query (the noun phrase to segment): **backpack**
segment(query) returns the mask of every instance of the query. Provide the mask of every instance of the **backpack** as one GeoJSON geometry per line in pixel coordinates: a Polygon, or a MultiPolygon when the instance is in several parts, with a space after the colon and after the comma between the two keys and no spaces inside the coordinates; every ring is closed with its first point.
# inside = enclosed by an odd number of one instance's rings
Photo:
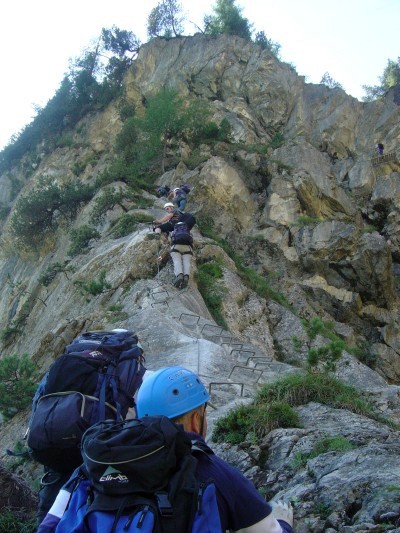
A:
{"type": "Polygon", "coordinates": [[[187,184],[183,184],[178,187],[185,192],[187,194],[189,194],[191,190],[191,187],[187,184]]]}
{"type": "Polygon", "coordinates": [[[194,226],[196,222],[195,216],[191,214],[186,212],[181,212],[180,210],[179,215],[178,222],[185,222],[187,225],[189,230],[191,230],[194,226]]]}
{"type": "MultiPolygon", "coordinates": [[[[88,533],[101,531],[120,533],[222,533],[215,488],[213,482],[201,483],[196,478],[197,459],[194,454],[201,453],[209,455],[213,453],[203,442],[193,444],[183,428],[163,416],[149,416],[141,418],[117,423],[110,421],[99,422],[86,431],[82,440],[82,455],[84,463],[72,476],[64,489],[71,494],[67,507],[54,531],[58,533],[88,533]]],[[[46,518],[37,532],[46,531],[46,518]]]]}
{"type": "Polygon", "coordinates": [[[193,238],[190,232],[190,230],[186,222],[177,222],[174,226],[173,232],[172,230],[171,235],[171,241],[173,245],[178,244],[191,245],[193,242],[193,238]]]}
{"type": "Polygon", "coordinates": [[[134,395],[141,384],[145,370],[143,352],[136,335],[127,330],[118,332],[97,331],[84,333],[65,348],[64,352],[52,365],[40,384],[34,399],[31,419],[29,425],[27,442],[32,458],[51,469],[61,472],[73,471],[82,461],[80,446],[82,436],[86,429],[99,420],[111,419],[120,421],[126,417],[129,407],[134,407],[134,395]]]}
{"type": "Polygon", "coordinates": [[[168,195],[170,192],[170,187],[167,185],[160,185],[156,190],[158,196],[161,197],[168,196],[168,195]]]}

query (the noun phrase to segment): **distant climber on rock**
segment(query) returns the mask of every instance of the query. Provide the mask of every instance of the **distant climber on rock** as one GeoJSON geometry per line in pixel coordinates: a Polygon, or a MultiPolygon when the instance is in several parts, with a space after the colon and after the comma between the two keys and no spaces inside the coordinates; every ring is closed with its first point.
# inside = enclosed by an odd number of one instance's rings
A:
{"type": "Polygon", "coordinates": [[[173,189],[173,190],[167,198],[177,206],[179,210],[183,211],[185,209],[187,201],[187,194],[181,188],[177,187],[173,189]]]}
{"type": "Polygon", "coordinates": [[[191,260],[193,253],[193,238],[190,232],[189,225],[185,222],[176,222],[173,230],[170,234],[170,242],[167,249],[162,252],[158,258],[159,263],[160,262],[164,261],[169,254],[173,262],[175,279],[174,286],[179,289],[185,288],[188,286],[191,268],[191,260]]]}
{"type": "Polygon", "coordinates": [[[163,233],[166,237],[174,228],[174,226],[178,221],[181,214],[177,207],[171,202],[164,203],[164,210],[166,211],[166,215],[162,218],[153,220],[153,224],[156,224],[153,230],[156,235],[163,233]]]}
{"type": "Polygon", "coordinates": [[[384,145],[381,143],[377,143],[376,147],[379,155],[382,156],[384,152],[384,145]]]}

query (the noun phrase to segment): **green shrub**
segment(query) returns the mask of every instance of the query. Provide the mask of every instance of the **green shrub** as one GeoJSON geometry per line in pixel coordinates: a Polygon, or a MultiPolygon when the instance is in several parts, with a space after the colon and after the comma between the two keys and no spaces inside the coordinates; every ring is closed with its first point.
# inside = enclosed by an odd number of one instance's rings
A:
{"type": "Polygon", "coordinates": [[[127,235],[135,231],[139,223],[151,223],[154,217],[147,215],[143,214],[134,214],[136,215],[128,214],[124,214],[113,224],[111,232],[115,238],[119,238],[127,235]]]}
{"type": "Polygon", "coordinates": [[[206,305],[214,319],[216,323],[225,329],[227,329],[227,325],[222,314],[222,309],[223,295],[226,290],[218,284],[218,280],[223,277],[222,269],[220,264],[216,262],[204,263],[206,264],[199,265],[196,275],[197,285],[206,305]]]}
{"type": "Polygon", "coordinates": [[[91,227],[87,225],[83,225],[76,229],[72,229],[70,233],[71,243],[70,247],[68,251],[68,255],[73,257],[80,254],[84,254],[89,251],[88,246],[91,240],[100,238],[100,234],[96,229],[91,227]]]}
{"type": "Polygon", "coordinates": [[[355,446],[349,441],[345,438],[341,436],[330,436],[316,442],[313,447],[312,451],[308,453],[299,452],[295,454],[293,464],[292,462],[292,466],[295,470],[300,467],[305,467],[309,460],[319,456],[319,455],[333,451],[344,452],[352,450],[355,446]]]}
{"type": "Polygon", "coordinates": [[[13,341],[17,335],[21,333],[22,331],[21,327],[18,325],[12,322],[11,324],[4,329],[0,331],[0,339],[3,344],[6,345],[13,341]]]}
{"type": "Polygon", "coordinates": [[[109,306],[107,310],[110,315],[111,313],[110,322],[113,323],[118,322],[127,319],[129,315],[124,311],[123,310],[123,306],[118,304],[114,304],[109,306]]]}
{"type": "Polygon", "coordinates": [[[294,226],[305,227],[311,225],[317,224],[323,221],[322,220],[322,219],[318,217],[313,217],[305,215],[300,215],[297,220],[298,221],[292,225],[294,226]]]}
{"type": "Polygon", "coordinates": [[[291,307],[284,295],[276,291],[269,285],[268,281],[249,267],[245,267],[241,258],[228,242],[217,235],[214,229],[214,222],[212,218],[208,216],[201,216],[203,217],[198,217],[197,224],[202,234],[216,241],[234,262],[240,276],[245,285],[253,290],[259,295],[264,298],[274,300],[287,308],[291,307]]]}
{"type": "Polygon", "coordinates": [[[62,220],[70,222],[74,217],[81,204],[90,200],[93,194],[93,189],[85,185],[78,181],[70,181],[65,184],[60,184],[56,182],[50,177],[42,176],[38,181],[37,185],[17,201],[15,209],[11,219],[11,233],[29,247],[41,242],[44,234],[57,227],[62,220]]]}
{"type": "MultiPolygon", "coordinates": [[[[245,441],[251,434],[260,439],[273,429],[280,427],[300,427],[300,421],[293,407],[313,402],[324,404],[339,409],[346,409],[352,412],[365,416],[394,428],[396,425],[376,412],[370,403],[363,397],[361,392],[353,387],[346,385],[334,378],[320,374],[316,375],[308,373],[304,374],[291,374],[274,382],[264,385],[258,392],[253,402],[248,405],[240,405],[218,420],[213,430],[213,440],[230,442],[235,444],[245,441]]],[[[317,455],[333,449],[344,451],[348,445],[339,437],[325,439],[316,446],[315,451],[317,455]]]]}
{"type": "Polygon", "coordinates": [[[46,287],[50,285],[58,273],[64,273],[67,279],[69,280],[68,273],[72,273],[76,270],[73,266],[68,264],[68,260],[63,263],[54,263],[49,265],[46,270],[39,279],[39,283],[46,287]]]}
{"type": "Polygon", "coordinates": [[[272,403],[253,404],[249,406],[240,406],[232,410],[224,417],[217,421],[213,433],[213,439],[217,442],[229,442],[233,444],[238,444],[246,440],[249,433],[260,439],[270,431],[279,427],[300,427],[299,418],[297,414],[287,402],[270,402],[272,403]]]}
{"type": "Polygon", "coordinates": [[[339,340],[334,340],[323,346],[316,348],[311,348],[308,350],[307,359],[308,364],[311,368],[318,369],[322,363],[324,369],[329,372],[329,371],[334,372],[336,369],[336,363],[341,357],[346,346],[344,341],[337,339],[339,340]]]}
{"type": "Polygon", "coordinates": [[[36,367],[27,354],[21,356],[17,355],[5,356],[0,359],[0,411],[5,419],[9,419],[24,408],[31,404],[32,397],[36,389],[38,378],[38,372],[36,367]]]}
{"type": "Polygon", "coordinates": [[[278,148],[283,145],[284,141],[284,137],[282,133],[281,132],[277,132],[272,138],[270,142],[270,146],[274,149],[278,148]]]}
{"type": "Polygon", "coordinates": [[[4,509],[0,513],[0,531],[10,533],[35,533],[37,530],[37,525],[35,517],[28,518],[24,516],[20,516],[16,513],[14,513],[10,510],[4,509]]]}
{"type": "Polygon", "coordinates": [[[11,207],[7,206],[0,206],[0,220],[5,220],[8,216],[11,210],[11,207]]]}
{"type": "Polygon", "coordinates": [[[304,405],[310,402],[315,402],[327,405],[339,409],[345,409],[383,423],[393,428],[395,425],[376,411],[372,405],[363,395],[359,390],[354,387],[345,384],[330,375],[325,375],[321,373],[314,374],[308,373],[291,374],[273,383],[264,385],[259,391],[256,397],[256,402],[266,402],[281,401],[289,403],[292,406],[304,405]]]}
{"type": "Polygon", "coordinates": [[[106,277],[106,271],[104,270],[100,272],[98,280],[94,279],[88,282],[80,280],[75,281],[74,284],[80,287],[84,293],[88,293],[92,295],[96,296],[111,289],[111,285],[107,283],[105,279],[106,277]]]}

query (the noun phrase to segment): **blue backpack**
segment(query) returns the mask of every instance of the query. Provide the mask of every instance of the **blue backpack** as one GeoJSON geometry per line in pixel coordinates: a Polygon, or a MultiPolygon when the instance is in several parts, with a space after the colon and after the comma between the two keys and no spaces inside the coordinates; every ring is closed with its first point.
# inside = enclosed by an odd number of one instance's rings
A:
{"type": "Polygon", "coordinates": [[[204,443],[192,442],[183,429],[164,416],[156,417],[151,416],[117,423],[110,421],[99,423],[88,429],[82,438],[82,454],[84,463],[72,476],[64,489],[71,494],[67,507],[56,526],[52,516],[48,515],[39,528],[38,533],[96,533],[100,532],[129,533],[222,533],[214,483],[200,483],[196,478],[197,459],[195,455],[199,453],[208,455],[213,453],[204,443]]]}
{"type": "Polygon", "coordinates": [[[88,427],[100,420],[111,419],[119,421],[125,418],[129,408],[134,406],[134,395],[141,384],[143,375],[145,371],[143,353],[136,336],[130,331],[123,330],[118,332],[97,331],[85,333],[74,340],[54,362],[42,381],[34,397],[33,408],[28,430],[28,438],[27,442],[32,458],[42,464],[59,472],[71,472],[82,463],[80,448],[82,435],[88,427]]]}

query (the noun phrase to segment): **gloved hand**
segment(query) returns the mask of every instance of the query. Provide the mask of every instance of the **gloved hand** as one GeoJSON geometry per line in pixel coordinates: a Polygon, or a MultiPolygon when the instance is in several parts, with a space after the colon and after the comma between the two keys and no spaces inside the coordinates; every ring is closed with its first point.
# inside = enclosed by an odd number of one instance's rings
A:
{"type": "Polygon", "coordinates": [[[270,503],[272,507],[272,513],[274,517],[278,520],[279,519],[283,520],[293,527],[293,508],[291,502],[288,503],[281,500],[276,501],[271,501],[270,503]]]}

